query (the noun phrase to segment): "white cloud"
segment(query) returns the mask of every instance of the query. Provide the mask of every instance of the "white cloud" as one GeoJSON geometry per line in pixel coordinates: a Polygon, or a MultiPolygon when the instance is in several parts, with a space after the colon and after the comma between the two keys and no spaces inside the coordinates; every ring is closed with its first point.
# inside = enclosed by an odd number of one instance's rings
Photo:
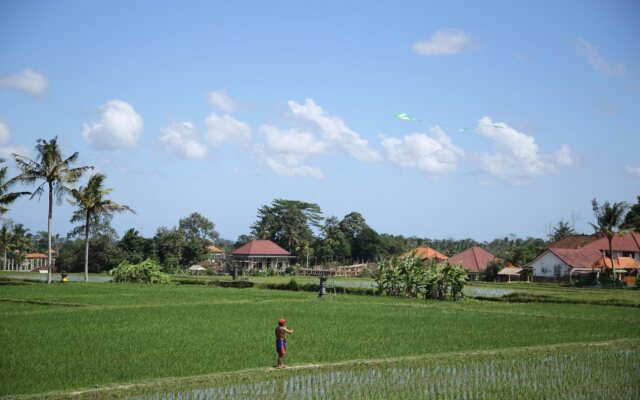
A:
{"type": "Polygon", "coordinates": [[[179,123],[173,123],[161,130],[161,135],[159,139],[159,143],[161,147],[165,152],[176,155],[182,158],[189,159],[204,159],[207,154],[207,147],[199,141],[199,136],[196,128],[191,122],[181,122],[179,123]]]}
{"type": "Polygon", "coordinates": [[[479,120],[477,130],[481,135],[494,141],[494,152],[480,154],[480,167],[491,174],[507,180],[513,183],[523,183],[532,178],[557,172],[558,168],[575,165],[577,161],[575,156],[567,145],[562,145],[559,150],[552,154],[546,155],[540,153],[539,148],[533,137],[520,132],[504,123],[494,123],[491,118],[485,117],[479,120]]]}
{"type": "Polygon", "coordinates": [[[26,69],[19,73],[2,78],[0,78],[0,86],[20,90],[37,97],[43,97],[47,90],[49,85],[47,77],[41,73],[30,69],[26,69]]]}
{"type": "Polygon", "coordinates": [[[10,159],[14,153],[20,155],[27,156],[30,154],[28,149],[23,146],[11,146],[11,133],[9,128],[7,124],[0,118],[0,158],[6,160],[10,159]]]}
{"type": "Polygon", "coordinates": [[[329,146],[337,146],[345,150],[354,157],[360,161],[371,162],[379,161],[381,158],[378,152],[370,148],[368,142],[364,139],[356,132],[349,128],[341,118],[329,114],[325,111],[311,99],[306,99],[303,105],[293,101],[289,101],[288,104],[293,116],[303,121],[311,122],[319,128],[322,139],[329,146]]]}
{"type": "Polygon", "coordinates": [[[1,118],[0,120],[0,146],[5,146],[9,144],[11,140],[11,136],[9,128],[1,118]]]}
{"type": "Polygon", "coordinates": [[[318,140],[310,132],[301,132],[294,129],[283,130],[271,125],[262,125],[259,129],[260,133],[265,137],[267,149],[283,153],[291,153],[305,155],[321,154],[326,151],[327,146],[326,143],[318,140]]]}
{"type": "Polygon", "coordinates": [[[412,48],[415,53],[422,55],[451,55],[461,53],[467,51],[473,44],[472,38],[468,34],[461,30],[455,29],[443,29],[435,32],[429,39],[413,43],[412,48]]]}
{"type": "Polygon", "coordinates": [[[327,149],[327,143],[317,139],[312,133],[308,132],[299,131],[295,129],[281,129],[275,126],[269,125],[261,125],[259,131],[265,140],[265,145],[260,147],[257,152],[258,156],[267,167],[278,174],[286,176],[308,176],[316,178],[323,178],[323,174],[320,168],[314,167],[307,165],[307,161],[309,157],[325,153],[327,149]]]}
{"type": "Polygon", "coordinates": [[[581,38],[577,38],[574,42],[575,47],[578,52],[585,56],[589,64],[597,71],[606,75],[623,75],[625,72],[625,64],[611,64],[605,61],[600,55],[596,47],[587,41],[581,38]]]}
{"type": "Polygon", "coordinates": [[[230,97],[225,88],[212,91],[207,94],[207,99],[211,105],[217,108],[226,113],[229,113],[234,111],[239,107],[236,101],[230,97]]]}
{"type": "Polygon", "coordinates": [[[381,144],[387,151],[387,155],[389,160],[398,165],[405,168],[413,168],[425,173],[433,177],[454,171],[456,168],[458,158],[464,156],[463,150],[454,145],[452,141],[440,127],[437,126],[430,129],[430,135],[416,132],[405,136],[401,139],[383,136],[381,139],[381,144]]]}
{"type": "Polygon", "coordinates": [[[280,175],[287,176],[306,176],[320,179],[324,177],[322,170],[319,168],[311,166],[305,164],[306,157],[290,153],[276,153],[266,152],[262,149],[258,149],[257,153],[259,157],[266,166],[274,172],[280,175]]]}
{"type": "Polygon", "coordinates": [[[627,166],[626,169],[627,173],[631,176],[636,178],[640,178],[640,166],[627,166]]]}
{"type": "Polygon", "coordinates": [[[244,146],[249,146],[251,139],[251,128],[245,123],[235,119],[229,115],[219,116],[215,113],[211,113],[205,122],[206,126],[206,130],[205,137],[210,144],[214,146],[219,146],[223,144],[228,143],[244,146]]]}
{"type": "Polygon", "coordinates": [[[107,149],[130,148],[136,146],[139,137],[143,129],[143,120],[130,104],[118,99],[115,99],[108,102],[99,108],[99,120],[91,124],[85,124],[81,134],[90,145],[99,149],[107,149]]]}

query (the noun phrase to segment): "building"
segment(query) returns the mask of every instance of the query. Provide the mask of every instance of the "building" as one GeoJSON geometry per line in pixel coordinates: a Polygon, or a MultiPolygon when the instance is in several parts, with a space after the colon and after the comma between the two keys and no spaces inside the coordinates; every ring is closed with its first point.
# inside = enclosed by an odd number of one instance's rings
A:
{"type": "MultiPolygon", "coordinates": [[[[612,242],[613,258],[622,257],[631,257],[640,262],[640,233],[636,232],[631,232],[626,234],[618,234],[614,236],[612,242]]],[[[609,245],[608,240],[606,237],[599,235],[597,239],[589,242],[580,248],[589,249],[597,249],[603,254],[609,256],[609,245]]]]}
{"type": "Polygon", "coordinates": [[[262,271],[269,269],[275,269],[283,271],[290,266],[290,260],[294,258],[291,254],[270,240],[252,240],[232,252],[231,261],[231,265],[245,271],[257,270],[262,271]]]}
{"type": "Polygon", "coordinates": [[[566,237],[548,245],[547,248],[567,248],[576,249],[582,247],[591,242],[598,239],[598,236],[594,235],[571,235],[566,237]]]}
{"type": "Polygon", "coordinates": [[[497,261],[501,260],[482,248],[476,246],[467,249],[449,258],[449,262],[453,265],[459,264],[468,271],[469,279],[472,280],[478,280],[481,273],[483,273],[489,263],[493,261],[497,261]]]}
{"type": "Polygon", "coordinates": [[[438,262],[440,262],[448,259],[448,257],[437,251],[427,246],[422,246],[407,252],[399,257],[408,257],[414,255],[424,261],[426,261],[434,259],[438,262]]]}
{"type": "Polygon", "coordinates": [[[219,248],[214,245],[210,245],[208,246],[207,247],[208,257],[208,261],[215,262],[220,262],[226,260],[225,251],[219,248]]]}
{"type": "Polygon", "coordinates": [[[575,249],[571,248],[549,248],[529,263],[524,267],[531,270],[534,280],[548,280],[553,281],[564,280],[569,277],[572,270],[577,269],[583,270],[588,268],[592,268],[592,264],[602,257],[602,252],[596,249],[583,247],[575,249]]]}

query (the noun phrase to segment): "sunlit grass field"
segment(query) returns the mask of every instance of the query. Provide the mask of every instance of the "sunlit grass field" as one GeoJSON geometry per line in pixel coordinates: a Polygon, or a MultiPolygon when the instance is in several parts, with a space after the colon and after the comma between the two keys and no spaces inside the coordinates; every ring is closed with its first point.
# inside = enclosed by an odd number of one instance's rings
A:
{"type": "MultiPolygon", "coordinates": [[[[621,339],[640,339],[640,314],[636,308],[577,304],[498,303],[467,299],[457,303],[341,295],[320,299],[314,293],[274,291],[259,289],[226,289],[213,286],[164,286],[100,283],[0,286],[0,352],[0,395],[37,394],[68,391],[101,386],[272,367],[275,363],[273,332],[277,318],[284,317],[295,332],[288,340],[287,363],[292,366],[358,360],[378,360],[391,358],[560,344],[610,341],[621,339]]],[[[639,291],[630,291],[623,296],[640,296],[639,291]]]]}

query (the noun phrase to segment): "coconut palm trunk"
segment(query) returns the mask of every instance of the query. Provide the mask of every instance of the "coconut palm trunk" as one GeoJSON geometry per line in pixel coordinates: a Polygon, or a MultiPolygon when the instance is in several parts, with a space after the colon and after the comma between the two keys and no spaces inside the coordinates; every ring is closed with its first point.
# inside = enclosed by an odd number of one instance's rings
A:
{"type": "Polygon", "coordinates": [[[89,279],[88,274],[89,249],[89,229],[90,213],[88,212],[86,213],[85,232],[85,252],[84,275],[84,283],[88,283],[89,279]]]}
{"type": "Polygon", "coordinates": [[[53,200],[53,185],[49,182],[48,205],[48,267],[47,280],[47,284],[51,284],[52,280],[52,249],[51,232],[52,222],[53,200]]]}

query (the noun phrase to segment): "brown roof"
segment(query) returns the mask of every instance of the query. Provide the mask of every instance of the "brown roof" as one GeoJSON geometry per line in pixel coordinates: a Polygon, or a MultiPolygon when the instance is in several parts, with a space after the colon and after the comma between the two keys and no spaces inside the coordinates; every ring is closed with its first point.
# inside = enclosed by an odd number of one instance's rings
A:
{"type": "Polygon", "coordinates": [[[214,245],[209,245],[211,246],[207,246],[207,250],[213,253],[224,253],[224,251],[223,250],[219,248],[214,245]]]}
{"type": "MultiPolygon", "coordinates": [[[[614,269],[639,269],[640,263],[634,259],[630,257],[615,257],[614,260],[614,269]]],[[[593,268],[603,268],[611,269],[612,262],[610,258],[603,256],[594,262],[591,266],[593,268]]]]}
{"type": "Polygon", "coordinates": [[[448,261],[453,265],[460,263],[464,268],[471,272],[479,273],[485,270],[489,262],[499,259],[492,254],[481,248],[476,246],[467,249],[453,256],[448,261]]]}
{"type": "Polygon", "coordinates": [[[594,235],[571,235],[548,245],[547,248],[570,248],[574,249],[582,247],[598,238],[594,235]]]}
{"type": "MultiPolygon", "coordinates": [[[[640,233],[636,232],[631,232],[623,235],[618,234],[613,237],[612,244],[613,251],[631,251],[636,252],[640,251],[640,233]]],[[[608,251],[609,249],[608,239],[604,236],[583,246],[583,248],[590,248],[604,251],[608,251]]]]}
{"type": "Polygon", "coordinates": [[[253,256],[265,255],[268,256],[290,256],[290,253],[273,242],[269,240],[252,240],[233,251],[232,255],[253,256]]]}
{"type": "Polygon", "coordinates": [[[37,259],[41,258],[45,259],[48,258],[47,255],[40,253],[28,253],[26,256],[27,259],[37,259]]]}
{"type": "Polygon", "coordinates": [[[406,257],[411,256],[414,252],[417,257],[424,260],[427,259],[431,259],[444,260],[448,259],[448,257],[429,247],[425,246],[421,246],[417,248],[407,252],[401,255],[401,257],[406,257]]]}
{"type": "Polygon", "coordinates": [[[572,268],[586,268],[591,266],[598,258],[602,257],[602,253],[600,250],[583,248],[575,249],[570,249],[552,248],[547,250],[554,254],[565,263],[572,268]]]}

